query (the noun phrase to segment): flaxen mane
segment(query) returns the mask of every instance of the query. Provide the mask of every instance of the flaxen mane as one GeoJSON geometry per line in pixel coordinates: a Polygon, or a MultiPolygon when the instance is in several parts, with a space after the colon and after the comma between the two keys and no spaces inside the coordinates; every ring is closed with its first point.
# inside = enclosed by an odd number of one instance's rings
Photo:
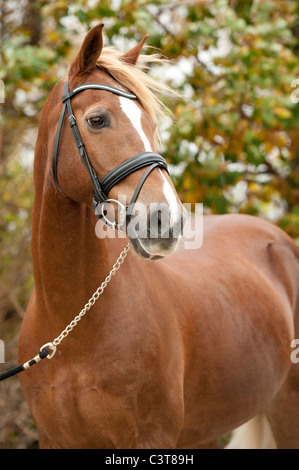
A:
{"type": "MultiPolygon", "coordinates": [[[[140,54],[137,65],[131,65],[122,60],[122,53],[112,48],[104,48],[97,62],[97,65],[108,72],[117,82],[125,87],[135,94],[146,112],[147,112],[158,126],[159,117],[160,119],[165,113],[172,114],[167,107],[155,94],[161,97],[179,98],[179,94],[166,85],[157,81],[147,73],[151,64],[158,64],[162,65],[169,62],[157,54],[145,55],[140,54]]],[[[160,145],[160,138],[157,130],[155,137],[156,145],[160,145]]]]}

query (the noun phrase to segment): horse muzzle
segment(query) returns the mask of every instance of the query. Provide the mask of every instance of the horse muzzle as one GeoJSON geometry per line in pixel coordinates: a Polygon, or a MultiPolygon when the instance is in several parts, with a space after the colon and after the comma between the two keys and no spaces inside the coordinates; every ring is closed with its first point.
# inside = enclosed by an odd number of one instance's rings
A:
{"type": "Polygon", "coordinates": [[[127,222],[126,230],[128,235],[137,254],[144,258],[154,260],[166,257],[174,252],[177,248],[181,238],[186,218],[186,213],[184,209],[178,211],[175,221],[170,212],[168,205],[163,203],[158,205],[154,204],[147,212],[145,207],[140,209],[140,204],[136,204],[137,215],[133,214],[127,222]]]}

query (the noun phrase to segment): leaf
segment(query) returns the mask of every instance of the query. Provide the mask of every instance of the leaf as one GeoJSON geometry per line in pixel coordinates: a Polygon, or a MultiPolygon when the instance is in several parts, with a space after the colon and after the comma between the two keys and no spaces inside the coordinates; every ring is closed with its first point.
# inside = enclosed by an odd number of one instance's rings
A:
{"type": "Polygon", "coordinates": [[[283,119],[289,119],[292,117],[292,113],[291,112],[288,108],[281,106],[276,106],[274,109],[274,114],[280,118],[283,119]]]}

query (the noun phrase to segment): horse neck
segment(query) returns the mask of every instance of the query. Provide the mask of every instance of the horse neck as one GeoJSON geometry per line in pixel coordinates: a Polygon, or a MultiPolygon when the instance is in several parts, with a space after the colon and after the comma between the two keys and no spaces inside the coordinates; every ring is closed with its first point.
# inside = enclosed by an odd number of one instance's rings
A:
{"type": "MultiPolygon", "coordinates": [[[[34,174],[35,197],[32,218],[32,234],[31,243],[35,289],[29,309],[34,316],[36,328],[40,326],[49,331],[55,326],[55,332],[65,327],[79,312],[109,273],[114,263],[125,245],[125,240],[98,238],[95,232],[97,220],[92,212],[86,205],[75,202],[59,192],[54,184],[52,169],[53,136],[57,125],[56,115],[57,111],[53,103],[60,102],[63,84],[59,83],[52,92],[52,99],[48,99],[43,110],[35,149],[34,174]]],[[[108,301],[105,296],[102,306],[108,301]]]]}
{"type": "Polygon", "coordinates": [[[35,286],[35,299],[38,312],[50,318],[55,317],[57,321],[64,325],[66,321],[71,320],[85,304],[102,281],[106,277],[110,261],[106,240],[97,238],[95,234],[95,216],[87,206],[74,202],[58,192],[50,182],[40,180],[42,174],[39,168],[35,168],[35,201],[33,211],[32,238],[32,251],[35,286]]]}

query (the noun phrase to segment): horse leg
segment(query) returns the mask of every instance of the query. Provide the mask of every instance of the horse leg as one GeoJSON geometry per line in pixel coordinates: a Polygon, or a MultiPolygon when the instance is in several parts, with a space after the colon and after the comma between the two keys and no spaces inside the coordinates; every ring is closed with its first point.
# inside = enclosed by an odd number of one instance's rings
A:
{"type": "Polygon", "coordinates": [[[213,440],[215,441],[210,441],[202,444],[197,447],[199,449],[203,449],[207,450],[208,449],[218,449],[218,445],[217,440],[213,440]]]}
{"type": "Polygon", "coordinates": [[[263,413],[253,418],[233,431],[231,440],[226,448],[231,449],[241,448],[242,449],[299,449],[299,429],[298,425],[299,421],[299,363],[292,365],[285,382],[279,392],[267,406],[263,413]]]}
{"type": "MultiPolygon", "coordinates": [[[[284,383],[276,395],[267,406],[262,414],[253,418],[238,428],[233,432],[231,440],[226,448],[258,448],[299,449],[299,364],[292,362],[288,374],[284,383]]],[[[295,338],[299,338],[299,310],[298,306],[294,317],[295,331],[295,338]]],[[[290,346],[290,357],[292,350],[290,346]]]]}
{"type": "Polygon", "coordinates": [[[263,413],[254,417],[247,422],[243,424],[232,432],[232,436],[229,443],[226,447],[226,449],[276,449],[276,443],[269,422],[265,413],[263,413]]]}
{"type": "Polygon", "coordinates": [[[299,430],[298,426],[299,420],[299,389],[295,390],[290,390],[279,395],[271,407],[269,415],[269,419],[277,444],[277,448],[282,449],[299,449],[299,430]]]}
{"type": "Polygon", "coordinates": [[[38,435],[39,450],[40,449],[55,449],[55,447],[51,445],[51,442],[47,436],[43,433],[39,432],[38,435]]]}
{"type": "MultiPolygon", "coordinates": [[[[273,431],[273,434],[279,449],[299,449],[299,374],[299,362],[295,362],[291,355],[293,351],[290,347],[290,355],[293,360],[286,380],[283,386],[267,409],[268,418],[273,431]]],[[[299,338],[299,298],[298,300],[294,322],[295,324],[295,338],[299,338]]],[[[296,356],[296,361],[298,360],[296,356]]]]}
{"type": "Polygon", "coordinates": [[[298,425],[299,421],[299,363],[292,365],[289,375],[284,385],[268,408],[267,413],[274,437],[277,444],[277,448],[282,449],[299,449],[299,429],[298,425]]]}

